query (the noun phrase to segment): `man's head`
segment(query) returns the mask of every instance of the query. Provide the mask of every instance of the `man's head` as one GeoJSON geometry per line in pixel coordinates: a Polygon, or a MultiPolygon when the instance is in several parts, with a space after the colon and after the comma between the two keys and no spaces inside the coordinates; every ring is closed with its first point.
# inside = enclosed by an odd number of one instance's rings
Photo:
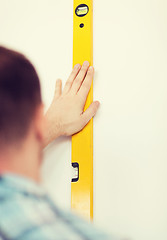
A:
{"type": "Polygon", "coordinates": [[[25,138],[27,134],[35,113],[38,107],[41,103],[40,85],[38,76],[33,66],[27,58],[21,54],[3,47],[0,47],[0,148],[5,145],[17,143],[21,141],[25,138]]]}
{"type": "Polygon", "coordinates": [[[11,172],[25,175],[39,180],[39,168],[41,160],[45,128],[45,122],[43,112],[43,105],[41,99],[40,84],[39,79],[34,67],[26,57],[19,53],[0,46],[0,173],[11,172]]]}

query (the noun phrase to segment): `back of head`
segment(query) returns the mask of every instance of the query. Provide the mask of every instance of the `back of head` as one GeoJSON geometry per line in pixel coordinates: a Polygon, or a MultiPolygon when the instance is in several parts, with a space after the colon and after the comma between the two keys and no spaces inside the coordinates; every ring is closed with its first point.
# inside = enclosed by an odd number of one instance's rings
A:
{"type": "Polygon", "coordinates": [[[10,144],[14,144],[20,141],[25,137],[28,132],[31,123],[37,107],[41,104],[41,99],[40,86],[39,79],[34,67],[26,57],[19,53],[6,48],[0,46],[0,146],[6,146],[10,144]]]}

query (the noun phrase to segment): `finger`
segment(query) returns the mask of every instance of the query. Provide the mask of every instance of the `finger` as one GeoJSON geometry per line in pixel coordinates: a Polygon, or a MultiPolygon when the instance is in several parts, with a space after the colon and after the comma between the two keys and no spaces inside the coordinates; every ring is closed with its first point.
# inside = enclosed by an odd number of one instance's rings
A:
{"type": "Polygon", "coordinates": [[[54,97],[57,98],[62,94],[62,80],[61,79],[57,79],[55,88],[55,92],[54,97]]]}
{"type": "Polygon", "coordinates": [[[86,111],[82,114],[83,120],[84,127],[88,122],[89,122],[92,117],[94,117],[100,105],[101,104],[97,101],[96,101],[92,103],[91,104],[86,111]]]}
{"type": "Polygon", "coordinates": [[[74,80],[78,74],[79,70],[80,72],[81,66],[80,64],[76,64],[73,69],[65,85],[63,92],[63,94],[66,94],[70,89],[74,80]]]}
{"type": "Polygon", "coordinates": [[[71,92],[74,94],[76,94],[78,91],[85,77],[89,67],[89,62],[87,61],[85,61],[82,66],[81,70],[80,71],[75,79],[71,88],[71,92]]]}
{"type": "Polygon", "coordinates": [[[87,96],[90,90],[94,74],[94,69],[91,65],[91,67],[89,67],[89,69],[85,78],[78,92],[79,95],[82,96],[83,100],[86,101],[87,96]]]}

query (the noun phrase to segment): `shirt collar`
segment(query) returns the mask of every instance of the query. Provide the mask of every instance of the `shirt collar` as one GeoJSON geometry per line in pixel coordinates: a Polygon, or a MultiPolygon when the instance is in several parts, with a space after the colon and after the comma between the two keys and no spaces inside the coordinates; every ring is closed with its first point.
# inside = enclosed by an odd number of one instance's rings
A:
{"type": "Polygon", "coordinates": [[[5,188],[9,188],[14,191],[15,191],[24,192],[22,193],[44,196],[46,193],[45,189],[38,183],[27,177],[15,174],[8,173],[6,174],[0,175],[0,185],[2,184],[5,188]]]}

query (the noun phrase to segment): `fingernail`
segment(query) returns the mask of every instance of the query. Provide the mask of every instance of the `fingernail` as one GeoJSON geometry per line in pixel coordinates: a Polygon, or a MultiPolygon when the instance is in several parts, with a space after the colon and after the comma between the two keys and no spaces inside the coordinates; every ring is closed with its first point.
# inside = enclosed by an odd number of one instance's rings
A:
{"type": "Polygon", "coordinates": [[[80,66],[80,64],[77,64],[73,67],[76,69],[78,69],[80,66]]]}
{"type": "Polygon", "coordinates": [[[89,62],[88,61],[84,61],[83,66],[89,66],[89,62]]]}
{"type": "Polygon", "coordinates": [[[93,71],[94,70],[93,66],[90,66],[89,69],[89,71],[93,71]]]}
{"type": "Polygon", "coordinates": [[[100,102],[97,101],[96,103],[98,108],[100,106],[100,102]]]}

